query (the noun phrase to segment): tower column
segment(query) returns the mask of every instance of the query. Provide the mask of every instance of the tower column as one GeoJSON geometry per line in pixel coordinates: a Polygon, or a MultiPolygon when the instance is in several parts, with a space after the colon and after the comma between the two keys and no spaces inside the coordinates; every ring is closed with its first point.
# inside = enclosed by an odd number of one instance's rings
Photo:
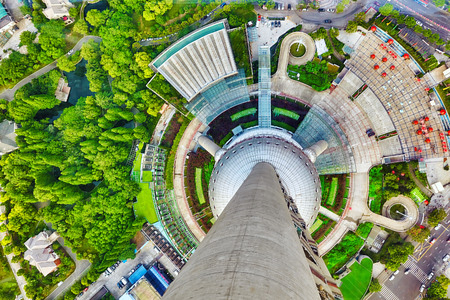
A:
{"type": "Polygon", "coordinates": [[[318,156],[322,153],[328,148],[328,144],[327,141],[323,140],[320,140],[314,144],[306,149],[303,150],[303,151],[313,163],[315,162],[318,156]]]}
{"type": "Polygon", "coordinates": [[[201,146],[209,153],[214,157],[217,162],[219,160],[221,156],[225,151],[211,140],[205,136],[198,132],[197,132],[195,136],[195,138],[199,144],[201,146]]]}
{"type": "Polygon", "coordinates": [[[257,163],[253,169],[224,210],[186,265],[165,293],[163,299],[293,299],[304,299],[311,300],[320,298],[306,258],[295,229],[274,168],[269,163],[257,163]]]}

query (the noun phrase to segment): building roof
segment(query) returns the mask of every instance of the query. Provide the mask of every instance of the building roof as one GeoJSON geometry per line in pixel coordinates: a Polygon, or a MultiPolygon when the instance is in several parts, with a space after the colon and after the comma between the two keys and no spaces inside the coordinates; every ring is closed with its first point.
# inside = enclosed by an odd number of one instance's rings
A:
{"type": "Polygon", "coordinates": [[[46,5],[46,9],[43,10],[43,14],[49,19],[56,19],[60,18],[64,16],[69,16],[69,8],[74,6],[69,1],[65,0],[43,0],[44,4],[46,5]]]}
{"type": "Polygon", "coordinates": [[[55,253],[51,247],[51,245],[56,238],[57,238],[57,234],[48,235],[44,230],[34,237],[29,238],[24,244],[28,250],[24,254],[24,259],[29,261],[31,265],[36,266],[37,269],[45,276],[49,274],[55,270],[60,263],[59,256],[55,253]]]}
{"type": "Polygon", "coordinates": [[[138,281],[133,289],[128,292],[137,300],[154,300],[161,299],[161,296],[149,282],[148,280],[145,279],[138,281]]]}
{"type": "Polygon", "coordinates": [[[144,266],[140,266],[128,279],[131,284],[132,284],[136,283],[139,279],[143,277],[147,271],[147,270],[144,266]]]}
{"type": "Polygon", "coordinates": [[[163,52],[151,63],[151,67],[163,75],[166,80],[185,98],[189,101],[203,90],[220,79],[237,74],[237,69],[226,28],[226,20],[222,20],[199,29],[186,36],[168,48],[163,52]]]}
{"type": "Polygon", "coordinates": [[[8,15],[8,14],[5,8],[1,2],[0,3],[0,19],[8,15]]]}
{"type": "Polygon", "coordinates": [[[292,198],[307,226],[311,226],[317,216],[321,200],[321,184],[314,165],[303,152],[296,142],[282,135],[274,136],[276,129],[255,129],[241,134],[234,143],[230,144],[227,150],[216,163],[210,181],[209,192],[210,204],[214,217],[218,217],[256,164],[260,162],[268,162],[274,167],[287,194],[292,198]]]}
{"type": "Polygon", "coordinates": [[[146,275],[145,275],[147,279],[162,297],[163,293],[164,294],[168,287],[170,283],[170,282],[167,277],[162,274],[158,269],[156,265],[153,265],[148,271],[146,275]]]}
{"type": "Polygon", "coordinates": [[[44,231],[42,232],[41,232],[37,235],[28,239],[25,243],[24,245],[30,250],[42,249],[46,248],[52,244],[52,243],[49,239],[49,235],[44,231]]]}
{"type": "Polygon", "coordinates": [[[63,77],[61,77],[58,82],[57,88],[55,92],[55,97],[59,100],[65,102],[67,102],[71,89],[68,85],[68,84],[63,77]]]}

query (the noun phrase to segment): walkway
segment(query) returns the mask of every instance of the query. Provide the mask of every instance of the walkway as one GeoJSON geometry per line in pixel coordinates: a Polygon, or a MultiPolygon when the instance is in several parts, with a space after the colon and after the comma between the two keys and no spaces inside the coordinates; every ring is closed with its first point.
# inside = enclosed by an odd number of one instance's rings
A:
{"type": "MultiPolygon", "coordinates": [[[[54,62],[42,68],[23,79],[19,82],[12,88],[6,90],[0,94],[0,99],[4,99],[9,101],[13,100],[15,92],[20,88],[30,82],[34,79],[56,68],[57,62],[58,61],[54,61],[54,62]]],[[[83,44],[92,39],[99,43],[102,39],[97,36],[86,36],[81,39],[77,43],[72,49],[74,53],[79,50],[80,50],[83,44]]]]}
{"type": "Polygon", "coordinates": [[[423,193],[430,199],[433,194],[433,192],[423,185],[423,183],[416,177],[414,169],[411,163],[408,163],[408,167],[410,175],[411,178],[421,191],[423,193]]]}
{"type": "Polygon", "coordinates": [[[84,259],[82,260],[77,260],[76,255],[68,246],[64,246],[64,242],[62,237],[60,237],[56,240],[63,246],[63,248],[72,259],[75,263],[76,267],[74,272],[59,286],[48,296],[47,296],[46,300],[51,300],[56,299],[61,296],[70,289],[73,284],[77,281],[81,279],[88,271],[91,265],[89,261],[84,259]]]}
{"type": "Polygon", "coordinates": [[[319,213],[327,217],[336,222],[339,222],[340,218],[340,216],[323,206],[320,206],[319,211],[319,213]]]}
{"type": "Polygon", "coordinates": [[[201,242],[206,235],[199,225],[192,213],[187,200],[185,191],[184,180],[184,173],[186,157],[189,151],[192,150],[196,143],[193,140],[194,136],[197,131],[201,132],[205,130],[206,126],[200,122],[196,117],[195,119],[191,121],[189,125],[186,129],[179,143],[175,158],[174,167],[174,177],[173,181],[174,187],[174,192],[178,208],[186,224],[197,240],[201,242]]]}

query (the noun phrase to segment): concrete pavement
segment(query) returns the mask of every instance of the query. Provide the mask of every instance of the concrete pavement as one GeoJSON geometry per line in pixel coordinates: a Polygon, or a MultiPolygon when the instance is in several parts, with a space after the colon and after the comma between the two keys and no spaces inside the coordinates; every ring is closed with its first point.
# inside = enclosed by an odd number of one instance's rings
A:
{"type": "MultiPolygon", "coordinates": [[[[0,99],[4,99],[9,101],[13,100],[15,92],[20,88],[34,79],[50,71],[55,68],[57,64],[57,60],[52,63],[42,68],[23,79],[16,84],[13,88],[3,91],[0,95],[0,99]]],[[[79,50],[80,50],[83,44],[92,39],[99,43],[102,39],[97,36],[86,36],[81,39],[77,43],[72,49],[74,53],[79,50]]]]}

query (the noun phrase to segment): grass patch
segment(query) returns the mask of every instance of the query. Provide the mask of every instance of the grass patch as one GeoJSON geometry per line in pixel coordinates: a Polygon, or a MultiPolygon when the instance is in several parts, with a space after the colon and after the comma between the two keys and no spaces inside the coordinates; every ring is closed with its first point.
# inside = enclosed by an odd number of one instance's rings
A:
{"type": "Polygon", "coordinates": [[[351,272],[340,280],[343,282],[340,288],[345,300],[357,300],[361,299],[364,295],[371,281],[373,265],[372,261],[368,258],[364,258],[361,262],[361,264],[357,262],[353,263],[350,268],[351,272]]]}
{"type": "Polygon", "coordinates": [[[195,178],[196,192],[198,199],[200,205],[202,205],[205,203],[206,203],[204,196],[202,184],[202,171],[204,171],[200,168],[196,168],[195,173],[195,178]]]}
{"type": "Polygon", "coordinates": [[[290,53],[295,57],[301,57],[305,54],[306,50],[305,46],[303,44],[295,43],[291,45],[290,49],[290,53]]]}
{"type": "Polygon", "coordinates": [[[311,86],[314,90],[318,91],[322,91],[327,89],[331,86],[331,82],[337,77],[337,73],[333,73],[329,72],[328,66],[328,62],[324,60],[314,60],[309,62],[305,65],[298,66],[294,65],[288,65],[287,71],[288,75],[291,79],[296,80],[311,86]]]}
{"type": "Polygon", "coordinates": [[[139,183],[141,190],[137,197],[137,202],[134,203],[135,215],[143,217],[151,224],[157,222],[158,220],[154,205],[153,200],[152,192],[150,188],[148,183],[139,183]]]}
{"type": "Polygon", "coordinates": [[[311,234],[315,232],[315,231],[319,229],[323,222],[323,221],[318,218],[317,218],[314,223],[309,229],[309,230],[311,234]]]}
{"type": "Polygon", "coordinates": [[[420,190],[417,187],[415,188],[411,191],[411,195],[415,198],[416,201],[420,203],[426,200],[427,198],[422,194],[420,190]]]}
{"type": "Polygon", "coordinates": [[[254,116],[252,115],[256,114],[257,110],[256,108],[250,108],[243,110],[232,115],[230,117],[233,122],[241,118],[250,115],[254,116]]]}
{"type": "Polygon", "coordinates": [[[273,112],[275,116],[276,117],[280,115],[282,115],[291,118],[295,120],[298,120],[300,116],[296,113],[288,110],[286,109],[275,107],[273,110],[273,112]]]}
{"type": "Polygon", "coordinates": [[[141,161],[142,157],[142,153],[139,152],[134,161],[133,166],[133,171],[136,172],[140,172],[141,161]]]}
{"type": "Polygon", "coordinates": [[[152,172],[147,170],[146,171],[142,171],[142,181],[145,182],[152,182],[152,172]]]}
{"type": "Polygon", "coordinates": [[[330,191],[329,191],[326,203],[327,204],[331,206],[333,206],[335,201],[336,193],[337,195],[338,185],[338,179],[337,177],[333,177],[331,184],[330,191]]]}
{"type": "Polygon", "coordinates": [[[293,127],[283,122],[282,122],[275,120],[272,119],[271,124],[278,127],[285,129],[292,132],[295,132],[296,129],[293,127]]]}

